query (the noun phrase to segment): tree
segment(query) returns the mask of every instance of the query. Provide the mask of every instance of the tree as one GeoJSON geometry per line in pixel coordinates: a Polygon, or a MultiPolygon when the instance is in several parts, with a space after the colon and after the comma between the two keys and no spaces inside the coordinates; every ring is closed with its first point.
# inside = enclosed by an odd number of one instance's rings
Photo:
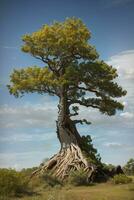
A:
{"type": "MultiPolygon", "coordinates": [[[[82,123],[91,124],[86,119],[74,120],[71,118],[79,114],[79,106],[84,106],[90,108],[98,109],[102,113],[110,116],[115,114],[117,110],[123,110],[123,105],[113,98],[121,97],[125,95],[126,91],[121,88],[118,84],[114,82],[114,79],[118,77],[116,69],[99,59],[99,56],[95,48],[88,42],[91,37],[91,33],[85,25],[80,19],[72,18],[68,18],[63,23],[55,22],[50,25],[45,25],[39,30],[31,34],[27,34],[23,36],[24,45],[22,47],[22,51],[31,55],[35,58],[40,60],[44,63],[45,67],[39,67],[35,66],[17,70],[15,69],[11,75],[11,84],[8,86],[10,93],[17,97],[23,96],[26,93],[31,93],[36,92],[40,94],[48,93],[50,95],[55,95],[59,97],[57,126],[57,135],[61,145],[60,151],[46,163],[40,166],[36,173],[47,169],[52,170],[53,174],[63,179],[67,176],[71,170],[77,170],[83,168],[89,172],[89,177],[91,176],[91,172],[95,171],[95,167],[91,162],[87,161],[86,156],[84,156],[83,151],[85,152],[86,148],[83,149],[83,145],[84,141],[78,132],[76,125],[78,123],[84,124],[82,123]]],[[[86,155],[90,153],[87,149],[86,155]]]]}
{"type": "Polygon", "coordinates": [[[126,174],[130,175],[134,175],[134,159],[132,158],[130,159],[129,160],[123,168],[126,174]]]}

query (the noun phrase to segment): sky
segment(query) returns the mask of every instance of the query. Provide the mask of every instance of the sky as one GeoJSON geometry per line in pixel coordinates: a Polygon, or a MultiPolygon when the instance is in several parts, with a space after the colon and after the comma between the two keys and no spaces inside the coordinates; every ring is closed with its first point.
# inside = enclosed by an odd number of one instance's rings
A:
{"type": "Polygon", "coordinates": [[[130,158],[134,158],[134,91],[133,87],[134,77],[134,27],[133,23],[134,19],[134,1],[132,0],[54,0],[0,0],[0,22],[1,26],[0,39],[0,167],[11,167],[17,169],[29,167],[38,166],[44,159],[49,157],[58,152],[60,145],[56,135],[55,121],[57,117],[57,107],[58,99],[47,95],[27,94],[22,98],[17,99],[10,95],[6,86],[9,82],[9,76],[14,68],[24,68],[22,67],[37,65],[43,67],[42,63],[29,55],[21,52],[20,48],[22,44],[21,38],[24,34],[36,31],[45,24],[50,24],[54,21],[63,21],[68,17],[74,16],[82,19],[91,32],[92,36],[90,43],[96,47],[101,59],[117,68],[119,76],[116,81],[127,91],[127,95],[119,100],[125,106],[124,110],[111,117],[100,114],[98,110],[84,108],[80,107],[80,118],[86,118],[93,123],[89,126],[77,126],[81,135],[86,134],[90,134],[93,140],[94,145],[100,154],[103,162],[107,163],[111,163],[115,165],[124,165],[130,158]]]}

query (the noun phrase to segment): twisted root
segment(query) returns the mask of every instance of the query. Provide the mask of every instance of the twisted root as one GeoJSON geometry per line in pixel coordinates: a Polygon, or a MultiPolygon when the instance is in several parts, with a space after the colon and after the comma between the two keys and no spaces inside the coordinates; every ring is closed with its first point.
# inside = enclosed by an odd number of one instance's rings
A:
{"type": "Polygon", "coordinates": [[[58,153],[51,158],[45,163],[42,163],[37,170],[33,172],[31,177],[42,174],[46,171],[49,170],[51,170],[52,174],[62,180],[69,176],[70,172],[82,169],[88,174],[87,179],[88,182],[91,182],[94,174],[96,170],[96,166],[95,166],[92,164],[87,162],[86,158],[83,155],[81,150],[78,145],[72,144],[70,146],[59,151],[59,153],[58,153]]]}

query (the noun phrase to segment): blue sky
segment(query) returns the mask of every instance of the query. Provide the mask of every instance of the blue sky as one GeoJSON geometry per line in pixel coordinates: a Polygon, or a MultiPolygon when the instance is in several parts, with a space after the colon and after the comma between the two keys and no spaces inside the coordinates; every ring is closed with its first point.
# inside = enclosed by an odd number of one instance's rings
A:
{"type": "Polygon", "coordinates": [[[91,31],[92,35],[91,43],[96,46],[101,58],[118,69],[119,77],[117,81],[128,91],[127,95],[120,100],[125,106],[124,111],[116,114],[115,116],[110,117],[102,115],[96,110],[81,108],[80,113],[80,117],[86,117],[93,124],[89,126],[78,127],[81,134],[91,134],[95,146],[101,155],[103,161],[107,163],[119,164],[123,165],[129,158],[134,157],[134,102],[133,82],[134,80],[134,28],[133,24],[134,16],[134,0],[70,0],[37,0],[0,0],[0,18],[1,26],[0,49],[0,137],[0,167],[11,167],[19,169],[25,167],[38,166],[43,159],[52,155],[58,151],[59,147],[59,143],[55,131],[55,122],[57,115],[57,98],[44,95],[39,96],[35,94],[25,95],[23,98],[17,99],[9,94],[6,86],[9,82],[9,76],[14,68],[20,68],[35,65],[43,66],[43,64],[30,56],[20,51],[22,43],[21,39],[22,35],[36,31],[44,24],[50,24],[55,20],[60,21],[64,21],[66,17],[71,17],[73,16],[81,18],[91,31]]]}

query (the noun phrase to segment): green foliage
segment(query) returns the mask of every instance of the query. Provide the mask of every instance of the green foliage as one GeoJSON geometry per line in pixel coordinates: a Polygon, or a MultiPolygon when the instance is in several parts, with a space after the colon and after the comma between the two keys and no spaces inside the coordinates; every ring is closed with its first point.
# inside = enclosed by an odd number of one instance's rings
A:
{"type": "Polygon", "coordinates": [[[44,187],[44,182],[42,178],[40,177],[34,177],[29,181],[28,185],[31,191],[34,191],[32,192],[36,191],[41,188],[44,187]]]}
{"type": "Polygon", "coordinates": [[[97,153],[97,149],[93,147],[92,140],[90,135],[86,135],[88,136],[84,136],[80,137],[82,138],[82,145],[81,147],[83,152],[87,158],[88,161],[89,159],[89,162],[99,165],[101,164],[101,158],[99,154],[97,153]]]}
{"type": "Polygon", "coordinates": [[[132,157],[126,164],[123,168],[124,172],[128,175],[134,175],[134,160],[132,157]]]}
{"type": "Polygon", "coordinates": [[[47,67],[43,68],[40,68],[36,66],[32,67],[27,67],[26,69],[16,70],[12,73],[10,77],[13,84],[13,86],[8,85],[8,88],[10,92],[10,94],[12,94],[18,97],[22,95],[26,92],[27,93],[31,93],[36,92],[42,94],[46,92],[48,92],[51,94],[53,94],[53,86],[55,86],[59,84],[59,80],[60,82],[63,80],[59,79],[58,81],[58,79],[56,80],[54,75],[47,67]]]}
{"type": "Polygon", "coordinates": [[[44,173],[40,178],[42,179],[46,187],[48,186],[53,187],[54,187],[58,185],[60,185],[61,187],[62,184],[60,180],[56,177],[52,176],[51,173],[44,173]]]}
{"type": "Polygon", "coordinates": [[[115,175],[112,180],[113,183],[116,184],[124,184],[131,183],[132,182],[132,178],[128,177],[127,176],[123,174],[118,174],[120,175],[115,175]]]}
{"type": "MultiPolygon", "coordinates": [[[[79,54],[85,58],[90,58],[94,59],[98,57],[98,55],[95,50],[95,48],[88,44],[87,43],[88,39],[90,38],[91,34],[87,28],[80,19],[72,18],[68,19],[66,19],[65,22],[61,23],[59,22],[55,22],[51,25],[45,25],[40,29],[38,31],[31,34],[24,35],[23,38],[22,38],[25,44],[21,47],[23,52],[32,54],[33,56],[40,57],[45,58],[43,57],[53,56],[58,59],[59,55],[64,61],[66,59],[69,63],[70,61],[70,57],[72,57],[72,54],[76,54],[75,55],[79,54]]],[[[54,65],[56,61],[52,59],[50,65],[54,65]]]]}
{"type": "Polygon", "coordinates": [[[87,172],[86,172],[82,170],[78,170],[80,171],[75,171],[71,172],[70,176],[69,174],[68,182],[73,185],[76,186],[87,185],[88,184],[87,181],[87,172]]]}
{"type": "Polygon", "coordinates": [[[16,172],[15,170],[9,169],[0,169],[0,196],[13,196],[21,194],[26,192],[28,188],[28,184],[26,179],[25,178],[20,172],[16,172]]]}

